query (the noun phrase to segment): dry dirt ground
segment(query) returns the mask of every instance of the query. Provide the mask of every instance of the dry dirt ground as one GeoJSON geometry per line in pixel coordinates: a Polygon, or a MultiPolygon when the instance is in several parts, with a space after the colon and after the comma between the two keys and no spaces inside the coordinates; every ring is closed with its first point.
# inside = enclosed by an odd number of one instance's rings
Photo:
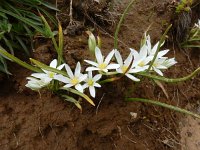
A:
{"type": "MultiPolygon", "coordinates": [[[[177,84],[163,84],[170,98],[167,98],[160,88],[153,83],[152,81],[145,79],[139,84],[133,83],[126,79],[110,84],[105,84],[98,92],[97,96],[94,100],[96,107],[93,107],[83,100],[83,111],[82,113],[73,105],[47,91],[41,91],[41,95],[24,87],[27,82],[25,78],[32,73],[16,65],[12,65],[11,68],[13,75],[1,81],[0,92],[0,150],[103,150],[101,149],[109,150],[113,149],[120,150],[189,150],[200,150],[200,121],[191,117],[187,117],[181,114],[162,108],[146,104],[125,101],[125,97],[138,97],[152,99],[188,109],[197,113],[200,111],[200,76],[198,75],[193,79],[189,81],[177,84]],[[132,116],[136,113],[136,117],[132,116]]],[[[128,46],[138,49],[141,37],[151,23],[149,33],[154,43],[158,41],[166,27],[169,23],[173,14],[173,10],[168,0],[139,0],[131,9],[121,29],[119,40],[119,49],[123,54],[125,58],[129,52],[128,46]]],[[[200,66],[200,54],[195,50],[190,50],[184,51],[176,48],[176,43],[166,43],[164,48],[170,48],[170,57],[176,57],[178,64],[165,72],[165,76],[173,78],[185,76],[190,73],[196,68],[200,66]]],[[[87,35],[83,32],[87,28],[79,28],[80,31],[74,35],[65,35],[64,55],[67,63],[72,67],[79,61],[90,58],[87,48],[87,35]]],[[[93,27],[96,29],[102,27],[98,30],[101,34],[103,45],[102,50],[105,55],[113,48],[113,41],[114,25],[116,25],[118,19],[114,19],[110,26],[103,21],[93,27]]],[[[43,62],[48,63],[56,56],[49,42],[40,42],[40,44],[35,50],[33,56],[43,62]]],[[[122,13],[129,0],[123,0],[113,7],[116,16],[122,13]]],[[[64,16],[69,12],[62,11],[63,21],[64,16]]],[[[62,24],[66,28],[66,24],[62,24]]],[[[88,26],[92,24],[88,22],[88,26]]],[[[82,14],[76,14],[77,16],[82,14]]]]}

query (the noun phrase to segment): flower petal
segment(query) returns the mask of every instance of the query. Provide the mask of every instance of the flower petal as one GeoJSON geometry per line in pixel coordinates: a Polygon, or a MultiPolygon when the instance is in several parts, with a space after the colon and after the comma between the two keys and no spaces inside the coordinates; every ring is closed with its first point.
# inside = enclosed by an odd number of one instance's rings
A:
{"type": "Polygon", "coordinates": [[[132,54],[130,53],[126,60],[124,62],[125,67],[126,66],[130,66],[133,58],[132,54]]]}
{"type": "Polygon", "coordinates": [[[147,56],[147,46],[145,45],[144,44],[140,50],[139,54],[141,59],[144,60],[147,56]]]}
{"type": "Polygon", "coordinates": [[[118,50],[115,50],[115,57],[117,61],[117,62],[121,67],[123,65],[123,61],[121,56],[118,50]]]}
{"type": "Polygon", "coordinates": [[[169,50],[161,50],[163,51],[159,51],[157,57],[159,58],[163,56],[169,52],[169,50]]]}
{"type": "Polygon", "coordinates": [[[158,47],[159,42],[157,42],[151,50],[150,53],[150,55],[154,55],[155,54],[158,47]]]}
{"type": "Polygon", "coordinates": [[[59,70],[62,70],[65,65],[66,64],[62,64],[56,68],[59,70]]]}
{"type": "Polygon", "coordinates": [[[98,64],[95,62],[88,60],[83,60],[89,64],[94,65],[92,66],[98,67],[98,64]]]}
{"type": "Polygon", "coordinates": [[[95,51],[95,56],[97,60],[98,64],[104,63],[103,62],[103,57],[100,49],[96,46],[95,51]]]}
{"type": "Polygon", "coordinates": [[[95,75],[93,78],[94,83],[95,82],[101,79],[102,75],[100,74],[95,75]]]}
{"type": "Polygon", "coordinates": [[[148,67],[147,65],[147,67],[145,66],[143,67],[139,67],[132,69],[129,70],[128,73],[135,73],[144,71],[149,68],[148,67]]]}
{"type": "Polygon", "coordinates": [[[79,82],[80,82],[84,81],[87,77],[87,74],[82,74],[84,75],[79,76],[79,82]]]}
{"type": "Polygon", "coordinates": [[[90,78],[91,80],[92,76],[92,71],[89,71],[88,74],[88,78],[90,78]]]}
{"type": "Polygon", "coordinates": [[[105,64],[108,65],[113,56],[115,52],[115,50],[112,50],[107,56],[105,59],[105,64]]]}
{"type": "Polygon", "coordinates": [[[85,89],[89,87],[87,83],[86,82],[83,86],[82,84],[83,89],[85,89]]]}
{"type": "Polygon", "coordinates": [[[89,89],[90,95],[95,98],[96,93],[95,92],[95,88],[92,86],[90,86],[89,89]]]}
{"type": "Polygon", "coordinates": [[[161,76],[163,76],[163,74],[160,70],[155,67],[153,67],[153,70],[161,76]]]}
{"type": "Polygon", "coordinates": [[[73,72],[72,71],[68,64],[65,64],[65,66],[67,73],[68,74],[70,78],[74,78],[73,72]]]}
{"type": "Polygon", "coordinates": [[[94,87],[101,87],[101,85],[97,83],[94,83],[94,87]]]}
{"type": "Polygon", "coordinates": [[[55,74],[54,79],[64,83],[70,83],[70,79],[64,76],[59,74],[60,75],[56,75],[55,74]]]}
{"type": "Polygon", "coordinates": [[[101,70],[99,68],[95,67],[89,67],[85,69],[87,70],[85,71],[90,71],[101,70]]]}
{"type": "Polygon", "coordinates": [[[35,73],[31,74],[32,77],[39,78],[41,79],[47,77],[47,74],[43,73],[35,73]]]}
{"type": "Polygon", "coordinates": [[[117,69],[121,66],[118,64],[110,64],[105,68],[108,69],[117,69]]]}
{"type": "Polygon", "coordinates": [[[83,93],[83,88],[81,84],[77,84],[76,86],[75,84],[75,89],[82,93],[83,93]]]}
{"type": "Polygon", "coordinates": [[[75,69],[75,75],[76,77],[80,76],[81,68],[80,62],[78,62],[75,69]]]}
{"type": "Polygon", "coordinates": [[[132,54],[134,57],[134,59],[138,59],[139,55],[139,53],[134,49],[130,48],[130,50],[132,54]]]}
{"type": "Polygon", "coordinates": [[[73,86],[73,84],[69,84],[71,83],[67,84],[64,86],[62,87],[66,88],[69,88],[73,86]]]}
{"type": "Polygon", "coordinates": [[[50,63],[50,67],[55,68],[57,67],[57,59],[55,59],[50,63]]]}
{"type": "Polygon", "coordinates": [[[126,76],[132,80],[137,82],[141,80],[137,78],[130,74],[125,74],[126,76]]]}

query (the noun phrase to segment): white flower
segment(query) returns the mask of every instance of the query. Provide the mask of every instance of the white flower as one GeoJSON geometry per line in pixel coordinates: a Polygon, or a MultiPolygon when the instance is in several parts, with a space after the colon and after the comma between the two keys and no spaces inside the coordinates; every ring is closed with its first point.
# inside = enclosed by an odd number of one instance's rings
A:
{"type": "Polygon", "coordinates": [[[153,70],[160,75],[163,76],[163,73],[160,71],[163,69],[167,69],[167,68],[164,64],[164,62],[168,59],[166,58],[158,58],[160,59],[155,59],[155,60],[152,66],[151,70],[153,70]]]}
{"type": "Polygon", "coordinates": [[[108,72],[109,69],[115,69],[119,68],[119,64],[109,64],[115,52],[114,50],[111,51],[105,59],[104,61],[104,57],[101,52],[99,48],[97,46],[95,49],[95,55],[97,62],[95,62],[88,60],[83,60],[86,62],[92,65],[93,65],[93,67],[89,67],[85,70],[88,71],[92,71],[97,70],[105,72],[108,72]]]}
{"type": "Polygon", "coordinates": [[[88,74],[88,78],[84,81],[86,82],[83,86],[84,88],[88,88],[89,86],[89,91],[91,96],[95,98],[96,92],[95,91],[95,87],[101,87],[101,85],[97,83],[96,82],[103,76],[100,74],[98,74],[93,77],[92,75],[92,71],[89,71],[88,74]]]}
{"type": "Polygon", "coordinates": [[[48,82],[42,79],[38,79],[31,77],[27,77],[28,81],[29,80],[27,84],[25,86],[33,90],[38,90],[48,85],[50,82],[48,82]]]}
{"type": "Polygon", "coordinates": [[[149,65],[148,64],[152,59],[152,57],[147,55],[148,51],[147,53],[147,46],[144,44],[138,53],[135,49],[134,51],[134,49],[130,48],[131,52],[134,57],[134,61],[133,62],[132,67],[136,67],[134,68],[141,70],[139,71],[143,71],[147,69],[148,69],[149,65]]]}
{"type": "MultiPolygon", "coordinates": [[[[157,56],[155,60],[151,69],[152,70],[153,70],[160,75],[163,76],[163,73],[160,71],[166,69],[173,65],[177,63],[174,58],[168,59],[168,57],[163,56],[166,55],[169,51],[169,49],[165,49],[167,50],[163,50],[159,51],[157,56]]],[[[159,42],[157,42],[152,48],[151,41],[149,34],[148,36],[144,35],[146,36],[145,40],[146,38],[146,43],[148,54],[151,59],[151,61],[152,61],[155,54],[158,48],[159,42]]],[[[161,47],[164,43],[164,42],[161,45],[161,47]]]]}
{"type": "Polygon", "coordinates": [[[65,83],[67,84],[63,87],[69,88],[70,87],[75,86],[75,89],[83,93],[83,87],[80,83],[86,79],[87,78],[87,74],[82,74],[81,71],[81,66],[79,61],[76,66],[74,74],[73,73],[70,67],[66,64],[65,65],[66,70],[69,77],[70,78],[66,77],[62,76],[64,75],[55,75],[55,79],[64,83],[65,83]]]}
{"type": "MultiPolygon", "coordinates": [[[[155,54],[158,48],[159,42],[157,42],[152,48],[151,41],[149,34],[147,37],[146,35],[146,44],[149,57],[150,56],[152,56],[152,60],[153,58],[153,57],[155,54]]],[[[163,58],[163,56],[169,52],[169,49],[165,49],[167,50],[160,50],[158,53],[157,58],[163,58]]],[[[161,45],[162,47],[164,45],[164,41],[161,45]]]]}
{"type": "Polygon", "coordinates": [[[197,24],[196,22],[194,26],[198,28],[199,30],[200,28],[200,19],[198,19],[198,23],[197,24]]]}
{"type": "Polygon", "coordinates": [[[141,70],[142,69],[137,69],[130,67],[135,65],[132,65],[133,57],[131,53],[129,55],[123,63],[123,61],[121,56],[119,52],[120,51],[115,50],[115,56],[117,61],[120,66],[121,67],[115,70],[119,73],[122,73],[129,78],[134,81],[140,81],[140,80],[132,75],[132,73],[134,73],[138,72],[143,71],[143,69],[141,70]]]}
{"type": "Polygon", "coordinates": [[[178,62],[174,59],[176,58],[169,58],[171,59],[166,59],[163,63],[164,66],[168,68],[176,64],[178,62]]]}
{"type": "MultiPolygon", "coordinates": [[[[45,73],[34,73],[30,75],[33,77],[38,78],[46,82],[48,82],[52,81],[57,73],[49,71],[42,69],[44,72],[45,73]]],[[[50,63],[50,67],[55,68],[59,70],[61,70],[64,66],[64,64],[61,65],[57,67],[57,59],[55,59],[50,63]]]]}

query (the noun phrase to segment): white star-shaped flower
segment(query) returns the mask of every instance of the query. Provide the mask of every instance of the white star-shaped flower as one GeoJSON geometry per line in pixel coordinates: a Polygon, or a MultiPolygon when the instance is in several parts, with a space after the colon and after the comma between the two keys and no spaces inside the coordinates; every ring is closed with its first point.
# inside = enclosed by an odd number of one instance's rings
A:
{"type": "Polygon", "coordinates": [[[166,59],[163,63],[163,65],[167,67],[168,68],[176,64],[178,62],[174,59],[176,58],[169,58],[171,59],[166,59]]]}
{"type": "Polygon", "coordinates": [[[97,62],[89,61],[91,60],[83,60],[86,62],[94,66],[90,67],[89,67],[85,70],[88,71],[92,71],[97,70],[105,72],[108,72],[109,69],[115,69],[119,68],[119,64],[110,64],[110,62],[115,52],[115,50],[112,50],[105,59],[104,61],[104,57],[101,52],[101,51],[97,46],[95,49],[95,55],[97,62]]]}
{"type": "Polygon", "coordinates": [[[148,65],[149,63],[152,59],[152,57],[147,55],[148,54],[147,50],[147,46],[144,44],[141,48],[139,52],[138,52],[135,50],[131,48],[130,47],[131,52],[134,57],[134,59],[132,67],[136,67],[134,68],[141,70],[139,71],[143,71],[147,69],[148,69],[149,65],[148,65]]]}
{"type": "Polygon", "coordinates": [[[87,74],[82,74],[81,71],[81,66],[79,61],[76,66],[74,74],[73,73],[70,67],[66,64],[65,65],[66,70],[69,77],[69,78],[62,75],[57,75],[56,74],[55,79],[62,82],[66,84],[64,87],[68,88],[74,86],[75,86],[75,89],[83,93],[83,87],[80,83],[86,79],[87,78],[87,74]]]}
{"type": "Polygon", "coordinates": [[[135,65],[132,64],[133,58],[133,57],[131,53],[129,55],[123,63],[123,61],[121,55],[118,50],[115,50],[115,56],[117,61],[120,66],[118,69],[115,70],[119,73],[122,73],[123,74],[129,78],[134,81],[139,81],[141,80],[137,78],[132,75],[133,73],[137,73],[138,72],[143,71],[143,69],[138,69],[131,67],[135,65]]]}
{"type": "MultiPolygon", "coordinates": [[[[56,74],[57,76],[57,73],[49,71],[42,69],[44,72],[45,73],[34,73],[30,75],[33,77],[38,78],[44,81],[49,82],[53,80],[55,76],[56,74]]],[[[61,70],[64,66],[64,64],[61,65],[57,67],[57,59],[55,59],[50,63],[50,67],[55,68],[59,70],[61,70]]]]}
{"type": "MultiPolygon", "coordinates": [[[[153,60],[153,56],[154,56],[158,48],[159,42],[157,42],[152,48],[151,41],[149,34],[147,37],[145,34],[146,38],[146,43],[145,43],[147,47],[148,54],[150,57],[151,55],[153,60]]],[[[169,49],[165,49],[167,50],[160,50],[158,53],[157,58],[163,58],[163,56],[169,52],[169,49]]],[[[164,45],[164,41],[161,45],[162,47],[164,45]]]]}
{"type": "Polygon", "coordinates": [[[89,86],[89,91],[91,96],[95,98],[96,94],[95,87],[101,87],[101,85],[97,83],[98,79],[99,81],[102,76],[101,74],[98,74],[93,77],[92,75],[92,71],[89,71],[88,74],[88,78],[84,81],[86,82],[83,86],[84,88],[88,88],[89,86]]]}
{"type": "Polygon", "coordinates": [[[33,77],[27,77],[27,78],[29,81],[28,82],[25,86],[33,90],[38,90],[46,86],[51,82],[49,81],[50,82],[45,81],[42,79],[37,79],[33,77]]]}

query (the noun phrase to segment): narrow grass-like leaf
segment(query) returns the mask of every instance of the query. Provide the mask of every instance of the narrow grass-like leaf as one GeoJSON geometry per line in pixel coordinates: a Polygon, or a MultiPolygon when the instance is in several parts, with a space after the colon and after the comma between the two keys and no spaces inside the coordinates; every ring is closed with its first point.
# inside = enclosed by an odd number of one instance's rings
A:
{"type": "Polygon", "coordinates": [[[62,95],[63,98],[65,98],[65,100],[71,102],[75,104],[77,108],[79,108],[82,113],[82,107],[79,102],[80,101],[78,101],[72,97],[71,97],[67,95],[62,95]]]}
{"type": "Polygon", "coordinates": [[[38,68],[28,64],[27,63],[22,61],[16,57],[5,51],[1,49],[0,50],[0,54],[3,56],[5,56],[5,58],[8,58],[13,61],[25,68],[35,72],[42,72],[42,70],[38,68]]]}
{"type": "Polygon", "coordinates": [[[59,22],[59,32],[58,33],[59,39],[58,43],[59,41],[58,45],[59,43],[58,48],[58,52],[57,50],[58,56],[58,65],[60,65],[63,60],[63,55],[62,57],[63,53],[63,33],[61,24],[59,22]]]}
{"type": "Polygon", "coordinates": [[[152,100],[140,98],[128,98],[125,100],[129,101],[138,102],[150,103],[151,104],[160,106],[166,108],[179,112],[185,114],[190,115],[199,119],[200,119],[200,115],[194,113],[184,109],[174,106],[164,103],[152,100]]]}
{"type": "Polygon", "coordinates": [[[20,44],[27,55],[28,56],[30,56],[30,53],[23,41],[24,40],[20,40],[22,39],[18,36],[15,36],[15,37],[20,44]]]}
{"type": "Polygon", "coordinates": [[[161,82],[157,80],[153,80],[162,90],[165,95],[168,100],[169,98],[169,96],[165,88],[161,82]]]}
{"type": "Polygon", "coordinates": [[[200,45],[185,45],[182,47],[189,48],[200,48],[200,45]]]}
{"type": "Polygon", "coordinates": [[[57,11],[59,11],[59,9],[58,9],[53,5],[47,2],[43,1],[41,1],[41,4],[45,6],[50,9],[57,11]]]}
{"type": "Polygon", "coordinates": [[[14,55],[14,51],[12,45],[9,40],[6,40],[8,39],[4,36],[3,35],[3,40],[4,40],[6,45],[9,49],[12,55],[14,55]]]}
{"type": "Polygon", "coordinates": [[[8,70],[7,65],[5,60],[1,55],[0,57],[0,71],[1,71],[7,74],[11,75],[11,74],[8,70]]]}
{"type": "Polygon", "coordinates": [[[138,73],[134,73],[138,75],[139,75],[153,79],[166,82],[170,83],[174,83],[186,81],[191,79],[197,75],[199,72],[200,74],[200,67],[198,68],[193,72],[187,76],[180,78],[173,79],[167,78],[160,76],[154,75],[147,73],[142,72],[138,73]]]}
{"type": "Polygon", "coordinates": [[[78,91],[74,89],[70,88],[61,87],[60,89],[68,91],[74,94],[78,95],[82,97],[86,100],[92,105],[95,106],[94,102],[86,95],[85,94],[78,91]]]}
{"type": "Polygon", "coordinates": [[[48,71],[54,72],[60,74],[64,76],[68,76],[66,72],[59,70],[55,68],[49,67],[49,66],[34,59],[30,58],[30,61],[40,68],[48,71]]]}
{"type": "Polygon", "coordinates": [[[99,84],[104,84],[109,82],[113,82],[118,80],[122,77],[114,77],[112,78],[106,79],[99,82],[99,84]]]}
{"type": "Polygon", "coordinates": [[[129,12],[130,7],[132,6],[135,1],[136,0],[132,0],[128,5],[124,11],[117,26],[114,36],[114,48],[117,49],[118,45],[118,34],[123,21],[124,21],[125,15],[126,17],[128,10],[129,12]]]}

